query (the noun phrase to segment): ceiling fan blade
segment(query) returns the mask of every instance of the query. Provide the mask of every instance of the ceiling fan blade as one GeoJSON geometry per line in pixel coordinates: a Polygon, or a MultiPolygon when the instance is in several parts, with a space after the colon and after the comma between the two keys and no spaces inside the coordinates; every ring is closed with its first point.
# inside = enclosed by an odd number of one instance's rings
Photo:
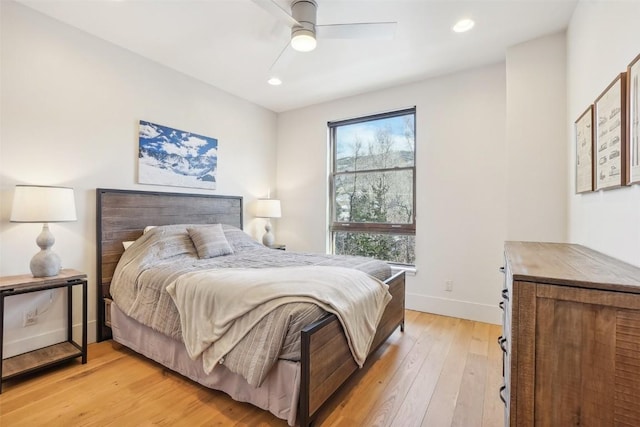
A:
{"type": "Polygon", "coordinates": [[[290,27],[296,26],[300,26],[300,23],[291,16],[288,11],[284,9],[274,0],[252,0],[253,2],[274,17],[280,21],[284,24],[290,27]]]}
{"type": "Polygon", "coordinates": [[[320,25],[316,25],[316,33],[319,38],[348,39],[356,39],[361,38],[383,40],[391,40],[394,38],[397,25],[397,22],[376,22],[374,23],[358,23],[342,24],[320,25]]]}
{"type": "Polygon", "coordinates": [[[271,66],[269,70],[270,76],[276,76],[281,77],[284,71],[289,65],[292,61],[294,57],[296,52],[291,46],[290,42],[287,43],[271,66]]]}

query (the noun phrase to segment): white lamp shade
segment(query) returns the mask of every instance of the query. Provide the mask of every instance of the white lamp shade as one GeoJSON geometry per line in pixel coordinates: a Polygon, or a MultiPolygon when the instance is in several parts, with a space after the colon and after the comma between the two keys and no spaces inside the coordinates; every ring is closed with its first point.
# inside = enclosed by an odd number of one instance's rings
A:
{"type": "Polygon", "coordinates": [[[269,218],[281,218],[281,208],[280,201],[275,199],[258,199],[256,205],[256,217],[269,218]]]}
{"type": "Polygon", "coordinates": [[[18,185],[15,189],[10,222],[36,222],[40,223],[73,221],[77,220],[73,188],[63,187],[18,185]]]}

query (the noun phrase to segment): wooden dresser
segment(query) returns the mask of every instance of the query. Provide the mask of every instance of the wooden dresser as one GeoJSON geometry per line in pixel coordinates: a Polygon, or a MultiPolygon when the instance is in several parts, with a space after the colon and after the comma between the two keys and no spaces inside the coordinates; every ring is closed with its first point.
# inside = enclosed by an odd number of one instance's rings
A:
{"type": "Polygon", "coordinates": [[[640,269],[579,245],[526,242],[506,242],[505,247],[505,286],[503,292],[503,335],[498,341],[504,352],[503,363],[504,385],[500,392],[505,405],[505,426],[640,426],[640,269]]]}

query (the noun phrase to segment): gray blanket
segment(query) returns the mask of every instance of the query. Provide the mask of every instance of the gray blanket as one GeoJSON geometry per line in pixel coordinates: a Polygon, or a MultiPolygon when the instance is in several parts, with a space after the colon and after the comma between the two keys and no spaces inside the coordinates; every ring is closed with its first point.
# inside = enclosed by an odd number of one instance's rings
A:
{"type": "MultiPolygon", "coordinates": [[[[215,268],[254,268],[322,265],[355,268],[381,280],[389,278],[390,268],[386,263],[366,258],[289,252],[269,249],[262,246],[241,230],[228,226],[222,226],[234,254],[199,260],[192,242],[186,231],[187,225],[175,225],[155,228],[142,236],[123,254],[117,267],[110,288],[114,301],[127,315],[148,326],[177,340],[183,341],[179,312],[165,288],[185,273],[215,268]]],[[[314,304],[308,303],[291,303],[277,308],[265,316],[223,359],[223,363],[228,369],[245,377],[250,384],[258,387],[276,359],[299,360],[300,350],[300,330],[310,323],[323,317],[327,313],[314,304]]]]}

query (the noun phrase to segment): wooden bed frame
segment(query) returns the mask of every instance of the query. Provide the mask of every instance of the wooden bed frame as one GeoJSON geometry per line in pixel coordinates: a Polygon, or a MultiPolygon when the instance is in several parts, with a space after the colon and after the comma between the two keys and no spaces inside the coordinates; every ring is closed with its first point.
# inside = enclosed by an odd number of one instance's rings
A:
{"type": "MultiPolygon", "coordinates": [[[[151,225],[223,223],[243,228],[243,197],[104,189],[96,189],[97,211],[97,275],[98,279],[97,306],[97,336],[99,341],[111,338],[111,330],[107,324],[108,312],[105,307],[110,299],[109,287],[117,263],[124,250],[121,242],[136,239],[142,235],[144,227],[151,225]]],[[[352,356],[341,326],[335,315],[331,314],[303,329],[301,333],[301,385],[297,420],[300,426],[307,426],[312,423],[321,407],[358,368],[352,356]]],[[[393,276],[386,281],[393,298],[386,308],[379,325],[369,354],[373,353],[391,334],[399,326],[404,331],[405,293],[405,282],[404,271],[393,276]]]]}

